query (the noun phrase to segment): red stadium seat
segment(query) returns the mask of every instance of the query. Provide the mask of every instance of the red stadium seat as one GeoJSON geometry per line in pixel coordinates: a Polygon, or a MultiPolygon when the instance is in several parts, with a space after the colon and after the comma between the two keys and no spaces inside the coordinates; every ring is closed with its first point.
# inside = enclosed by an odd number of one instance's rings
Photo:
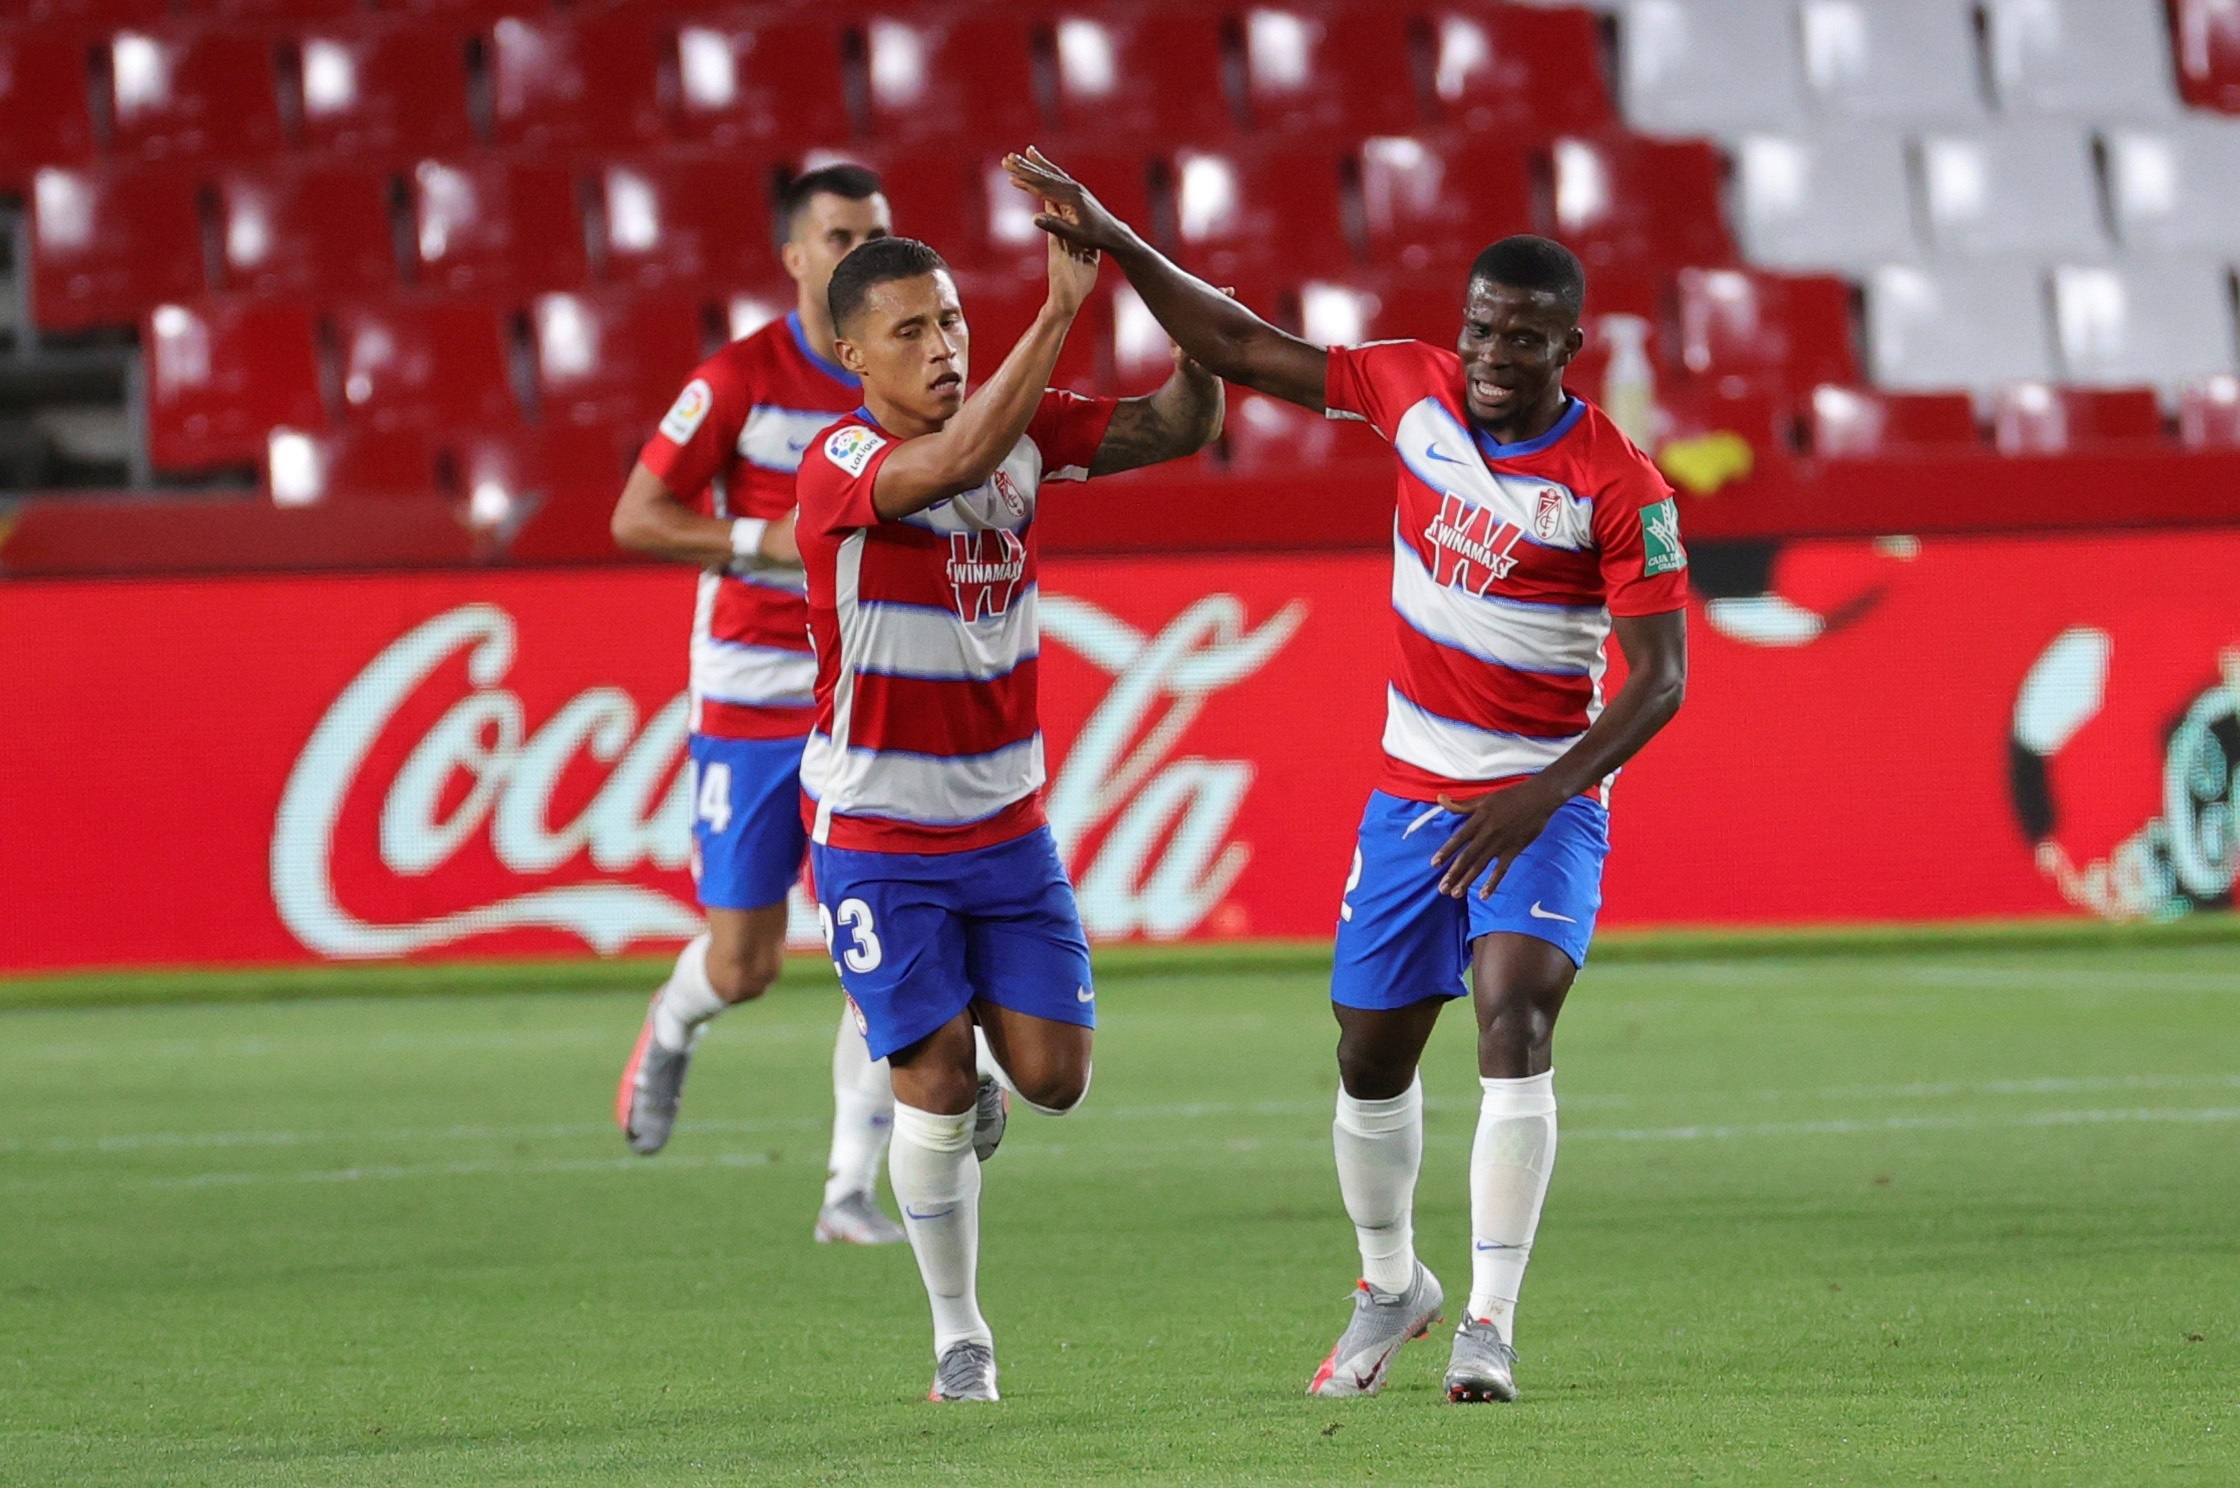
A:
{"type": "Polygon", "coordinates": [[[196,295],[203,289],[203,267],[194,181],[175,170],[141,166],[94,170],[44,169],[34,177],[31,217],[31,299],[34,322],[47,330],[74,330],[96,325],[130,325],[157,302],[196,295]]]}
{"type": "Polygon", "coordinates": [[[413,173],[415,259],[421,284],[454,293],[506,290],[548,290],[583,284],[588,272],[574,182],[565,168],[541,162],[513,162],[486,157],[420,161],[413,173]]]}
{"type": "Polygon", "coordinates": [[[1714,381],[1732,391],[1759,387],[1776,393],[1823,383],[1847,384],[1859,380],[1850,340],[1850,287],[1844,280],[1821,276],[1784,276],[1754,270],[1689,268],[1677,275],[1680,364],[1689,375],[1714,381]]]}
{"type": "Polygon", "coordinates": [[[1227,151],[1180,150],[1171,157],[1179,246],[1192,271],[1222,283],[1276,269],[1295,275],[1351,266],[1352,261],[1344,233],[1337,159],[1315,148],[1242,147],[1227,151]]]}
{"type": "Polygon", "coordinates": [[[1372,263],[1419,271],[1438,265],[1459,276],[1481,248],[1504,235],[1532,230],[1532,188],[1524,156],[1513,148],[1491,141],[1452,144],[1406,136],[1368,138],[1359,149],[1359,169],[1368,255],[1372,263]]]}
{"type": "Polygon", "coordinates": [[[666,155],[609,164],[600,175],[599,239],[605,276],[611,281],[647,288],[736,282],[768,268],[768,220],[763,202],[766,172],[728,155],[697,157],[666,155]]]}
{"type": "Polygon", "coordinates": [[[112,147],[117,155],[154,161],[199,157],[252,159],[278,151],[283,143],[273,42],[262,32],[179,25],[120,31],[111,37],[107,48],[113,106],[112,147]]]}
{"type": "Polygon", "coordinates": [[[1462,275],[1428,277],[1358,272],[1308,281],[1297,288],[1298,330],[1308,340],[1325,346],[1357,344],[1377,340],[1412,339],[1450,348],[1456,344],[1462,319],[1464,288],[1462,275]]]}
{"type": "Polygon", "coordinates": [[[1211,8],[1175,3],[1153,6],[1091,4],[1070,7],[1059,15],[1054,26],[1056,95],[1060,126],[1069,137],[1212,143],[1238,132],[1226,102],[1219,14],[1211,8]]]}
{"type": "Polygon", "coordinates": [[[1660,388],[1656,416],[1657,434],[1649,443],[1660,468],[1679,490],[1705,496],[1744,480],[1761,467],[1788,459],[1793,416],[1787,403],[1761,390],[1727,391],[1709,383],[1660,388]],[[1748,448],[1745,455],[1734,446],[1737,437],[1748,448]]]}
{"type": "Polygon", "coordinates": [[[0,32],[0,184],[12,189],[41,165],[76,165],[90,160],[93,150],[84,50],[61,34],[36,31],[0,32]]]}
{"type": "Polygon", "coordinates": [[[452,428],[513,421],[516,416],[509,379],[503,323],[495,306],[480,300],[375,299],[343,305],[334,312],[345,417],[352,425],[373,430],[452,428]]]}
{"type": "Polygon", "coordinates": [[[1435,46],[1433,92],[1443,119],[1472,133],[1499,133],[1505,141],[1604,131],[1617,123],[1602,71],[1600,21],[1585,7],[1545,10],[1518,5],[1466,0],[1442,6],[1433,19],[1435,46]]]}
{"type": "Polygon", "coordinates": [[[1405,134],[1422,124],[1403,7],[1377,4],[1342,6],[1311,3],[1258,6],[1244,15],[1246,93],[1253,122],[1259,131],[1288,136],[1319,135],[1405,134]]]}
{"type": "Polygon", "coordinates": [[[616,499],[644,431],[623,431],[609,426],[547,425],[543,427],[464,431],[446,442],[438,460],[444,491],[456,504],[460,517],[492,547],[522,561],[563,561],[613,557],[614,549],[608,526],[616,499]]]}
{"type": "Polygon", "coordinates": [[[798,289],[789,278],[770,278],[729,293],[724,302],[724,322],[728,339],[741,340],[795,310],[798,303],[798,289]]]}
{"type": "Polygon", "coordinates": [[[293,507],[340,501],[388,500],[429,502],[438,500],[433,446],[425,435],[411,431],[318,431],[283,427],[273,429],[267,437],[263,488],[275,505],[293,507]]]}
{"type": "Polygon", "coordinates": [[[488,34],[493,132],[498,143],[540,150],[622,149],[659,140],[664,132],[657,91],[660,45],[654,26],[632,13],[605,13],[566,18],[556,15],[509,15],[493,23],[488,34]]]}
{"type": "Polygon", "coordinates": [[[2180,393],[2180,432],[2183,443],[2189,448],[2240,449],[2240,377],[2224,374],[2198,380],[2185,386],[2180,393]]]}
{"type": "Polygon", "coordinates": [[[305,146],[326,154],[400,163],[421,155],[441,154],[472,148],[474,141],[468,106],[467,32],[462,28],[440,23],[367,18],[349,22],[324,22],[305,29],[298,44],[302,93],[301,135],[305,146]]]}
{"type": "Polygon", "coordinates": [[[847,110],[839,28],[822,21],[784,21],[768,24],[751,17],[700,16],[684,22],[676,33],[679,65],[676,128],[684,138],[720,146],[751,144],[787,148],[840,143],[853,133],[847,110]]]}
{"type": "Polygon", "coordinates": [[[1716,149],[1701,141],[1668,142],[1627,135],[1568,136],[1552,147],[1556,236],[1577,252],[1591,273],[1604,268],[1649,268],[1732,262],[1734,252],[1721,212],[1722,167],[1716,149]]]}
{"type": "Polygon", "coordinates": [[[1360,453],[1357,428],[1273,397],[1237,388],[1229,396],[1221,444],[1228,468],[1243,476],[1308,472],[1348,453],[1360,453]]]}
{"type": "MultiPolygon", "coordinates": [[[[1160,326],[1131,286],[1121,280],[1110,288],[1115,386],[1124,393],[1148,392],[1172,373],[1172,346],[1166,331],[1160,326]]],[[[1239,302],[1270,323],[1292,332],[1299,330],[1296,292],[1274,276],[1243,276],[1229,284],[1239,302]]]]}
{"type": "Polygon", "coordinates": [[[296,22],[312,20],[326,20],[361,14],[366,7],[357,0],[183,0],[181,8],[186,14],[230,20],[296,22]]]}
{"type": "Polygon", "coordinates": [[[159,23],[171,14],[170,0],[28,0],[21,10],[22,19],[34,25],[97,30],[159,23]]]}
{"type": "Polygon", "coordinates": [[[1966,393],[1901,393],[1830,384],[1813,388],[1808,408],[1811,450],[1822,458],[1867,458],[1971,448],[1981,444],[1972,401],[1966,393]]]}
{"type": "Polygon", "coordinates": [[[263,296],[324,294],[394,287],[399,277],[389,206],[387,176],[363,168],[299,167],[269,163],[255,171],[236,169],[221,176],[218,185],[220,259],[227,289],[263,296]]]}
{"type": "Polygon", "coordinates": [[[535,378],[544,424],[611,425],[644,436],[674,396],[681,374],[702,360],[697,306],[687,299],[602,293],[540,295],[530,309],[535,378]]]}
{"type": "Polygon", "coordinates": [[[1040,136],[1046,124],[1036,106],[1027,22],[1007,7],[957,13],[933,9],[872,14],[865,23],[871,121],[876,136],[900,140],[962,136],[1013,149],[1040,136]]]}
{"type": "Polygon", "coordinates": [[[148,448],[151,465],[158,471],[188,473],[235,465],[262,465],[267,457],[267,438],[273,427],[324,428],[313,318],[299,306],[230,302],[158,305],[142,325],[147,371],[148,448]]]}
{"type": "Polygon", "coordinates": [[[2052,385],[2041,382],[2017,382],[1998,387],[1993,396],[1993,439],[2001,453],[2047,455],[2085,451],[2100,447],[2161,440],[2163,433],[2161,414],[2153,389],[2093,389],[2052,385]]]}
{"type": "MultiPolygon", "coordinates": [[[[965,190],[975,209],[966,229],[970,235],[970,250],[961,250],[965,261],[993,265],[1005,264],[1039,280],[1047,253],[1045,236],[1032,223],[1040,204],[1013,186],[1003,168],[1001,153],[988,153],[972,164],[973,176],[965,190]]],[[[1131,224],[1147,227],[1151,219],[1148,163],[1141,155],[1085,147],[1061,151],[1057,162],[1089,187],[1105,205],[1131,224]]],[[[895,201],[898,231],[914,231],[904,225],[906,208],[914,210],[919,206],[905,185],[896,186],[906,194],[895,201]]]]}
{"type": "MultiPolygon", "coordinates": [[[[971,335],[971,385],[976,386],[990,375],[1031,326],[1047,296],[1042,282],[1002,272],[981,273],[961,272],[955,277],[971,335]]],[[[1079,314],[1067,338],[1051,380],[1051,385],[1085,393],[1097,393],[1109,386],[1111,304],[1108,295],[1094,295],[1079,314]]]]}
{"type": "Polygon", "coordinates": [[[2179,84],[2182,95],[2193,106],[2240,114],[2240,0],[2173,0],[2179,84]]]}

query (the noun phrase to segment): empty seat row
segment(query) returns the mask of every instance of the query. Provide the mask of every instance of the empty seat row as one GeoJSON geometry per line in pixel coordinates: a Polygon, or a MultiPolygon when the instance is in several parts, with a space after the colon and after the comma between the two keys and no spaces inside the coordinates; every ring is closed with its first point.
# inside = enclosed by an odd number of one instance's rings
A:
{"type": "Polygon", "coordinates": [[[1547,136],[1610,126],[1592,17],[1452,0],[1418,31],[1404,7],[1251,8],[1238,27],[1242,84],[1232,109],[1221,11],[1173,1],[1155,6],[1086,6],[1058,14],[1044,30],[1004,6],[908,9],[806,19],[727,11],[677,18],[660,6],[507,14],[477,25],[470,17],[336,14],[286,30],[185,21],[138,25],[92,38],[69,26],[0,29],[0,174],[93,158],[95,117],[107,118],[107,150],[122,159],[259,159],[293,141],[310,149],[390,160],[459,151],[482,133],[494,144],[549,150],[621,151],[666,142],[794,148],[843,143],[860,133],[896,142],[963,137],[1011,146],[1050,136],[1220,141],[1248,126],[1281,137],[1412,132],[1433,116],[1467,129],[1547,136]],[[1435,37],[1419,69],[1413,37],[1435,37]],[[860,51],[860,86],[848,73],[860,51]]]}
{"type": "MultiPolygon", "coordinates": [[[[190,172],[150,165],[42,169],[34,180],[30,239],[33,319],[49,331],[132,322],[151,305],[205,291],[328,295],[408,282],[453,293],[569,289],[597,279],[649,289],[731,283],[770,271],[768,195],[780,173],[854,158],[880,169],[899,230],[931,241],[961,267],[1033,273],[1044,250],[1029,201],[1009,184],[998,157],[895,147],[808,154],[784,166],[723,153],[659,153],[578,173],[543,158],[479,154],[418,161],[405,176],[328,160],[213,171],[209,191],[215,277],[205,284],[200,187],[190,172]]],[[[1305,144],[1185,149],[1158,158],[1094,147],[1062,152],[1061,159],[1122,215],[1164,237],[1196,270],[1222,279],[1350,268],[1358,262],[1458,275],[1480,246],[1505,233],[1542,228],[1573,244],[1594,272],[1620,278],[1732,258],[1720,211],[1720,160],[1707,146],[1615,136],[1565,138],[1539,159],[1485,140],[1379,136],[1350,151],[1305,144]],[[1543,171],[1552,179],[1551,217],[1541,219],[1533,181],[1543,171]]]]}
{"type": "Polygon", "coordinates": [[[1930,132],[1910,140],[1893,133],[1830,131],[1812,135],[1746,135],[1735,144],[1733,208],[1742,248],[1752,261],[1775,266],[1849,269],[1923,257],[2008,255],[2042,260],[2103,258],[2122,250],[2240,253],[2240,120],[2203,117],[2109,129],[2097,139],[2076,126],[2052,123],[2015,124],[1985,130],[1930,132]]]}
{"type": "MultiPolygon", "coordinates": [[[[1983,443],[1976,402],[1965,394],[1889,392],[1826,384],[1813,390],[1806,412],[1805,442],[1813,454],[1833,459],[1952,454],[1983,443]]],[[[2008,455],[2063,455],[2160,442],[2166,438],[2165,418],[2154,394],[2147,389],[2099,389],[2034,382],[2005,383],[1991,395],[1989,413],[1993,447],[2008,455]]],[[[2177,428],[2180,444],[2190,448],[2240,449],[2240,378],[2228,374],[2197,379],[2181,390],[2177,428]]]]}
{"type": "Polygon", "coordinates": [[[2162,4],[2133,0],[1628,0],[1620,9],[1620,94],[1629,124],[1652,132],[1729,135],[1751,130],[1798,128],[1808,119],[1941,124],[1979,121],[1994,104],[2002,114],[2118,120],[2165,119],[2178,109],[2171,38],[2162,4]]]}

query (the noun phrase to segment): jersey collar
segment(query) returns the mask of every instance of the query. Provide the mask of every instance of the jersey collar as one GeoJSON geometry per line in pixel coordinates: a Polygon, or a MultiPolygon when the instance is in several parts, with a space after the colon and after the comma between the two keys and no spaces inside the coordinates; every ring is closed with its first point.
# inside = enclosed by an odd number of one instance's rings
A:
{"type": "Polygon", "coordinates": [[[1519,458],[1541,452],[1563,438],[1583,417],[1586,406],[1582,399],[1567,395],[1567,406],[1554,424],[1544,434],[1528,439],[1505,444],[1493,439],[1474,424],[1470,425],[1473,437],[1481,451],[1490,458],[1499,459],[1519,458]]]}
{"type": "Polygon", "coordinates": [[[860,379],[833,360],[819,353],[808,343],[798,309],[788,312],[785,319],[797,346],[803,354],[825,374],[849,388],[860,387],[860,379]]]}

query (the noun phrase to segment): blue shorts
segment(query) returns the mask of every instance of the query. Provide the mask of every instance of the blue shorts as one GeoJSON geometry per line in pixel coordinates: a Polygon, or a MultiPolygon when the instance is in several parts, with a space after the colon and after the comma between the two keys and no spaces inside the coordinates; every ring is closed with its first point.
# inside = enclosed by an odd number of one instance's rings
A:
{"type": "Polygon", "coordinates": [[[875,1061],[930,1036],[978,998],[1030,1016],[1094,1028],[1095,995],[1088,950],[1074,894],[1049,830],[1045,827],[1012,841],[964,852],[928,855],[870,852],[818,845],[811,848],[820,924],[875,1061]]]}
{"type": "Polygon", "coordinates": [[[1607,810],[1595,801],[1573,797],[1556,811],[1539,837],[1518,856],[1489,900],[1476,896],[1484,874],[1461,901],[1437,892],[1442,871],[1430,859],[1463,819],[1434,805],[1374,792],[1365,809],[1337,932],[1331,998],[1341,1006],[1392,1010],[1428,999],[1468,995],[1472,941],[1491,932],[1514,932],[1546,940],[1583,967],[1601,900],[1601,872],[1608,851],[1607,810]]]}
{"type": "Polygon", "coordinates": [[[782,903],[798,876],[808,842],[801,815],[799,775],[804,739],[727,739],[693,733],[688,742],[693,768],[693,873],[702,907],[748,911],[782,903]]]}

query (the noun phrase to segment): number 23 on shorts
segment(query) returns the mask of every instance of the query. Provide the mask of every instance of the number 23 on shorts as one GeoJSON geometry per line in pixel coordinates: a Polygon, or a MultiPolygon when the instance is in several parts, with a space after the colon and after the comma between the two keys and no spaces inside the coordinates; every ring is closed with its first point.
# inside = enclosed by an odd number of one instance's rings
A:
{"type": "Polygon", "coordinates": [[[883,948],[877,934],[873,911],[862,898],[852,897],[841,901],[836,911],[820,904],[818,910],[820,928],[829,953],[843,971],[865,974],[878,968],[883,962],[883,948]],[[836,927],[849,933],[852,942],[844,952],[836,942],[836,927]]]}

